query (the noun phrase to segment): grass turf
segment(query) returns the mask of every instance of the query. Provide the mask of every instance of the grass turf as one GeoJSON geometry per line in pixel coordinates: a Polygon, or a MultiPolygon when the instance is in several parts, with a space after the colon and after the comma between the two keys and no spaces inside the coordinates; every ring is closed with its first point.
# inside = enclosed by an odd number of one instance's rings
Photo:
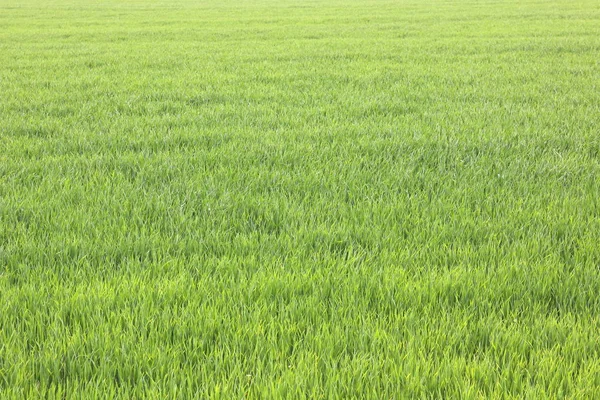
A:
{"type": "Polygon", "coordinates": [[[0,397],[65,398],[213,397],[218,398],[362,398],[600,397],[600,105],[600,3],[593,1],[202,1],[0,1],[0,397]]]}

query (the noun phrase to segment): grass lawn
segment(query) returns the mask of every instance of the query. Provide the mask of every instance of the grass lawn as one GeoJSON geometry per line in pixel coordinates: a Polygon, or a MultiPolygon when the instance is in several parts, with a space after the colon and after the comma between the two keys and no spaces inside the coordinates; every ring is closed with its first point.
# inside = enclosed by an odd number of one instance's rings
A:
{"type": "Polygon", "coordinates": [[[254,0],[136,0],[0,0],[0,398],[265,398],[436,398],[600,398],[600,3],[596,0],[367,0],[296,1],[254,0]]]}

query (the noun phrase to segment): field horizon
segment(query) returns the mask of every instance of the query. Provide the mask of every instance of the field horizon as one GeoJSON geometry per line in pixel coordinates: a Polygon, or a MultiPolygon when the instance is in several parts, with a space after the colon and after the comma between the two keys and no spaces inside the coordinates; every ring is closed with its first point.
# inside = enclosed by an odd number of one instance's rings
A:
{"type": "Polygon", "coordinates": [[[600,398],[600,3],[596,1],[403,1],[179,1],[0,0],[0,398],[600,398]]]}

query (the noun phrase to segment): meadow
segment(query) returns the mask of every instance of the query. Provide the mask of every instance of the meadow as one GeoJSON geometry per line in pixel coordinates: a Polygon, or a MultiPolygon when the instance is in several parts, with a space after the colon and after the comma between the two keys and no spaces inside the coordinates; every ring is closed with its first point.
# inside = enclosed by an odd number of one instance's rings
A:
{"type": "Polygon", "coordinates": [[[329,0],[172,0],[0,0],[0,398],[308,398],[347,399],[600,398],[600,2],[593,0],[329,0]]]}

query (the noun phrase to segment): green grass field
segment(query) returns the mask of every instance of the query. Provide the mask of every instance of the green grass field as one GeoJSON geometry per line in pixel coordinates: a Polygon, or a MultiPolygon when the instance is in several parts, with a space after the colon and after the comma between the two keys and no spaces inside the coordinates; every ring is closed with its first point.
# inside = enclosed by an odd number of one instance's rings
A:
{"type": "Polygon", "coordinates": [[[0,0],[0,398],[327,398],[458,398],[600,398],[600,3],[595,0],[483,0],[181,1],[0,0]]]}

